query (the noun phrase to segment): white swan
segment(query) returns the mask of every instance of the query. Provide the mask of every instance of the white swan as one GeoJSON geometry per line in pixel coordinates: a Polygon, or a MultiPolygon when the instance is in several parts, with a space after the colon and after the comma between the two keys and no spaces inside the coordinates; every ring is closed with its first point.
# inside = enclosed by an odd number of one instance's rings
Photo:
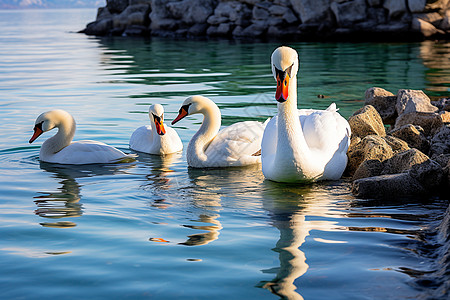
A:
{"type": "Polygon", "coordinates": [[[174,124],[186,116],[198,113],[203,114],[204,118],[201,126],[197,132],[190,141],[187,148],[187,162],[190,167],[198,168],[242,166],[261,163],[259,151],[261,147],[261,142],[264,126],[261,122],[253,121],[238,122],[223,129],[219,132],[221,124],[221,114],[219,109],[213,101],[203,96],[191,96],[184,101],[177,117],[171,122],[174,124]]]}
{"type": "Polygon", "coordinates": [[[152,154],[162,155],[169,154],[181,151],[183,147],[181,140],[174,129],[163,124],[164,116],[164,110],[162,105],[158,104],[150,105],[149,112],[149,116],[151,121],[151,125],[141,126],[134,131],[130,139],[129,144],[131,149],[137,151],[152,154]]]}
{"type": "Polygon", "coordinates": [[[281,182],[293,182],[327,180],[335,180],[340,178],[345,169],[347,162],[347,157],[346,153],[349,145],[351,131],[348,122],[338,113],[334,102],[325,110],[297,109],[297,73],[299,65],[297,52],[290,47],[279,47],[273,52],[271,60],[273,74],[278,83],[275,97],[278,102],[278,113],[267,125],[263,136],[261,153],[262,157],[262,170],[265,177],[271,180],[281,182]]]}
{"type": "Polygon", "coordinates": [[[54,128],[58,128],[58,132],[54,136],[47,139],[42,145],[40,151],[39,159],[44,162],[64,164],[98,164],[124,162],[134,160],[133,156],[128,155],[113,147],[100,142],[87,140],[83,141],[71,142],[75,133],[76,125],[74,119],[67,111],[57,109],[43,113],[35,120],[34,133],[29,142],[30,143],[37,139],[41,134],[54,128]]]}

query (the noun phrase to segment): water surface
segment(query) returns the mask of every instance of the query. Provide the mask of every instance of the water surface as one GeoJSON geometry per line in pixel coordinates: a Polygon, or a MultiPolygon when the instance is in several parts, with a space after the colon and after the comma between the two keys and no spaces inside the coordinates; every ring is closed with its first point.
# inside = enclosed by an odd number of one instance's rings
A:
{"type": "MultiPolygon", "coordinates": [[[[323,299],[412,299],[431,293],[435,287],[418,283],[417,278],[436,267],[428,237],[448,203],[446,199],[388,199],[381,201],[357,199],[350,194],[348,181],[327,182],[308,186],[279,184],[263,180],[260,167],[208,170],[187,169],[185,152],[165,157],[140,154],[133,164],[75,167],[39,163],[39,146],[51,133],[43,134],[34,144],[28,145],[35,118],[47,109],[60,108],[69,111],[77,121],[76,139],[93,139],[108,143],[128,153],[128,140],[135,128],[148,123],[148,106],[153,103],[164,104],[167,122],[175,117],[182,101],[189,95],[201,94],[212,98],[221,108],[223,125],[245,120],[264,120],[276,113],[276,104],[273,98],[275,83],[270,71],[270,54],[279,44],[220,41],[196,41],[156,39],[95,38],[75,33],[95,18],[95,10],[35,10],[31,11],[0,11],[0,159],[0,268],[0,293],[4,299],[78,299],[82,298],[147,299],[323,299]]],[[[325,108],[334,101],[346,119],[363,104],[364,90],[376,85],[394,92],[401,88],[422,89],[432,97],[448,96],[450,85],[450,45],[425,42],[410,44],[297,43],[290,45],[298,50],[300,58],[299,107],[325,108]]],[[[193,115],[178,123],[176,128],[185,146],[200,124],[201,118],[193,115]]]]}

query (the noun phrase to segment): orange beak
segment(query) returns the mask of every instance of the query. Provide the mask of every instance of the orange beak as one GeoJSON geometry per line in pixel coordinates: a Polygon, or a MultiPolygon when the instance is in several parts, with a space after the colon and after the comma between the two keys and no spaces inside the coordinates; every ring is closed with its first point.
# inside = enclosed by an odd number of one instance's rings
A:
{"type": "Polygon", "coordinates": [[[290,80],[289,74],[285,73],[284,75],[285,75],[283,79],[281,77],[280,79],[280,74],[277,74],[277,85],[275,97],[276,100],[281,103],[285,102],[288,99],[289,95],[289,88],[288,90],[289,84],[289,78],[290,80]]]}
{"type": "Polygon", "coordinates": [[[41,128],[37,126],[35,126],[34,129],[34,133],[30,140],[29,139],[29,143],[31,143],[39,137],[43,132],[41,128]]]}
{"type": "Polygon", "coordinates": [[[181,108],[178,115],[171,123],[173,125],[188,115],[188,111],[183,107],[181,107],[181,108]]]}
{"type": "Polygon", "coordinates": [[[164,135],[166,132],[165,128],[163,124],[163,121],[159,122],[159,121],[155,119],[155,123],[157,132],[159,135],[164,135]]]}

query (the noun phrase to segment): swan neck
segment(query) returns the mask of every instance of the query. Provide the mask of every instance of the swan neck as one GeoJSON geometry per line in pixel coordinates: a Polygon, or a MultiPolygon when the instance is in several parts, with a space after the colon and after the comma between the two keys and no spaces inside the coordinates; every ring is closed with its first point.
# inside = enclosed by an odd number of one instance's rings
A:
{"type": "Polygon", "coordinates": [[[191,165],[196,165],[207,160],[205,152],[210,143],[215,137],[219,131],[221,124],[221,114],[219,108],[213,103],[205,106],[199,113],[203,114],[204,118],[201,126],[197,132],[190,141],[188,145],[187,154],[188,163],[191,165]]]}
{"type": "Polygon", "coordinates": [[[75,133],[76,128],[76,124],[72,116],[69,118],[60,118],[59,120],[55,120],[56,125],[54,126],[58,128],[58,132],[52,137],[46,140],[43,144],[41,148],[41,152],[48,154],[54,154],[71,144],[75,133]]]}

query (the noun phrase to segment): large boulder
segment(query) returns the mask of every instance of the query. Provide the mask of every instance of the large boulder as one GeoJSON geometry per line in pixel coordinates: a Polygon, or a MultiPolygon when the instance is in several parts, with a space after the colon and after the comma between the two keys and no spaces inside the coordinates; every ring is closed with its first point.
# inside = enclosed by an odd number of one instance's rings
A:
{"type": "Polygon", "coordinates": [[[424,11],[424,10],[427,0],[407,0],[408,7],[410,11],[414,13],[416,12],[420,12],[424,11]]]}
{"type": "Polygon", "coordinates": [[[398,153],[389,159],[384,162],[383,167],[382,174],[393,174],[407,172],[415,165],[424,163],[426,161],[430,158],[424,154],[416,149],[410,149],[405,151],[398,153]]]}
{"type": "Polygon", "coordinates": [[[352,193],[358,197],[367,198],[381,198],[413,195],[424,194],[426,191],[419,182],[407,173],[395,174],[383,175],[359,179],[354,181],[352,185],[352,193]]]}
{"type": "Polygon", "coordinates": [[[434,192],[441,188],[441,187],[444,182],[445,178],[445,172],[443,168],[439,164],[433,160],[428,159],[420,163],[413,165],[409,171],[410,176],[417,180],[423,187],[429,191],[434,192]]]}
{"type": "Polygon", "coordinates": [[[433,157],[441,155],[450,154],[450,124],[446,124],[446,125],[441,127],[439,131],[434,135],[431,141],[430,152],[430,156],[433,157]]]}
{"type": "MultiPolygon", "coordinates": [[[[346,175],[353,176],[364,161],[373,160],[377,160],[381,162],[392,157],[394,153],[391,147],[383,138],[377,135],[370,135],[361,139],[358,137],[352,137],[348,152],[348,162],[346,171],[346,175]]],[[[361,174],[368,174],[368,171],[362,171],[357,173],[357,177],[361,178],[363,176],[367,176],[361,174]]],[[[367,168],[368,166],[364,166],[362,167],[367,168]]],[[[375,164],[369,165],[369,166],[373,166],[375,164]]]]}
{"type": "Polygon", "coordinates": [[[399,116],[412,112],[424,112],[429,113],[438,111],[438,108],[432,105],[430,99],[423,91],[419,90],[402,89],[398,91],[397,96],[396,109],[399,116]]]}
{"type": "Polygon", "coordinates": [[[405,125],[400,127],[390,132],[391,135],[400,139],[406,142],[409,147],[417,149],[427,154],[429,150],[429,143],[425,135],[422,127],[409,124],[405,125]]]}
{"type": "Polygon", "coordinates": [[[119,14],[126,9],[129,4],[129,0],[106,0],[107,4],[107,6],[106,6],[111,13],[115,14],[119,14]]]}
{"type": "Polygon", "coordinates": [[[429,136],[433,134],[442,127],[444,123],[442,118],[440,114],[436,113],[418,112],[412,112],[408,113],[405,113],[399,116],[396,120],[394,130],[396,130],[406,125],[410,124],[414,125],[419,126],[423,128],[425,136],[429,136]]]}
{"type": "Polygon", "coordinates": [[[305,24],[310,23],[324,23],[324,20],[328,20],[328,13],[330,5],[332,2],[332,0],[317,0],[313,1],[307,0],[289,0],[295,12],[300,16],[301,22],[305,24]]]}
{"type": "Polygon", "coordinates": [[[348,121],[350,125],[352,132],[352,136],[357,136],[362,138],[368,135],[374,135],[385,136],[386,132],[380,115],[374,107],[370,105],[367,105],[357,111],[350,117],[348,121]]]}
{"type": "Polygon", "coordinates": [[[216,0],[184,0],[177,2],[170,2],[167,4],[167,8],[175,19],[180,20],[184,23],[189,25],[196,24],[201,24],[205,23],[209,16],[213,14],[216,3],[216,0]]]}
{"type": "Polygon", "coordinates": [[[377,110],[381,117],[384,124],[394,125],[397,114],[395,107],[397,100],[397,96],[390,92],[384,89],[376,87],[372,87],[365,91],[365,105],[371,105],[377,110]]]}
{"type": "Polygon", "coordinates": [[[385,0],[383,6],[383,7],[389,11],[389,15],[390,19],[399,17],[407,12],[406,2],[403,0],[385,0]]]}
{"type": "Polygon", "coordinates": [[[355,0],[347,2],[340,3],[338,2],[334,2],[331,4],[331,8],[336,18],[337,22],[339,26],[344,27],[350,26],[354,23],[362,21],[367,18],[367,8],[365,0],[355,0]]]}

